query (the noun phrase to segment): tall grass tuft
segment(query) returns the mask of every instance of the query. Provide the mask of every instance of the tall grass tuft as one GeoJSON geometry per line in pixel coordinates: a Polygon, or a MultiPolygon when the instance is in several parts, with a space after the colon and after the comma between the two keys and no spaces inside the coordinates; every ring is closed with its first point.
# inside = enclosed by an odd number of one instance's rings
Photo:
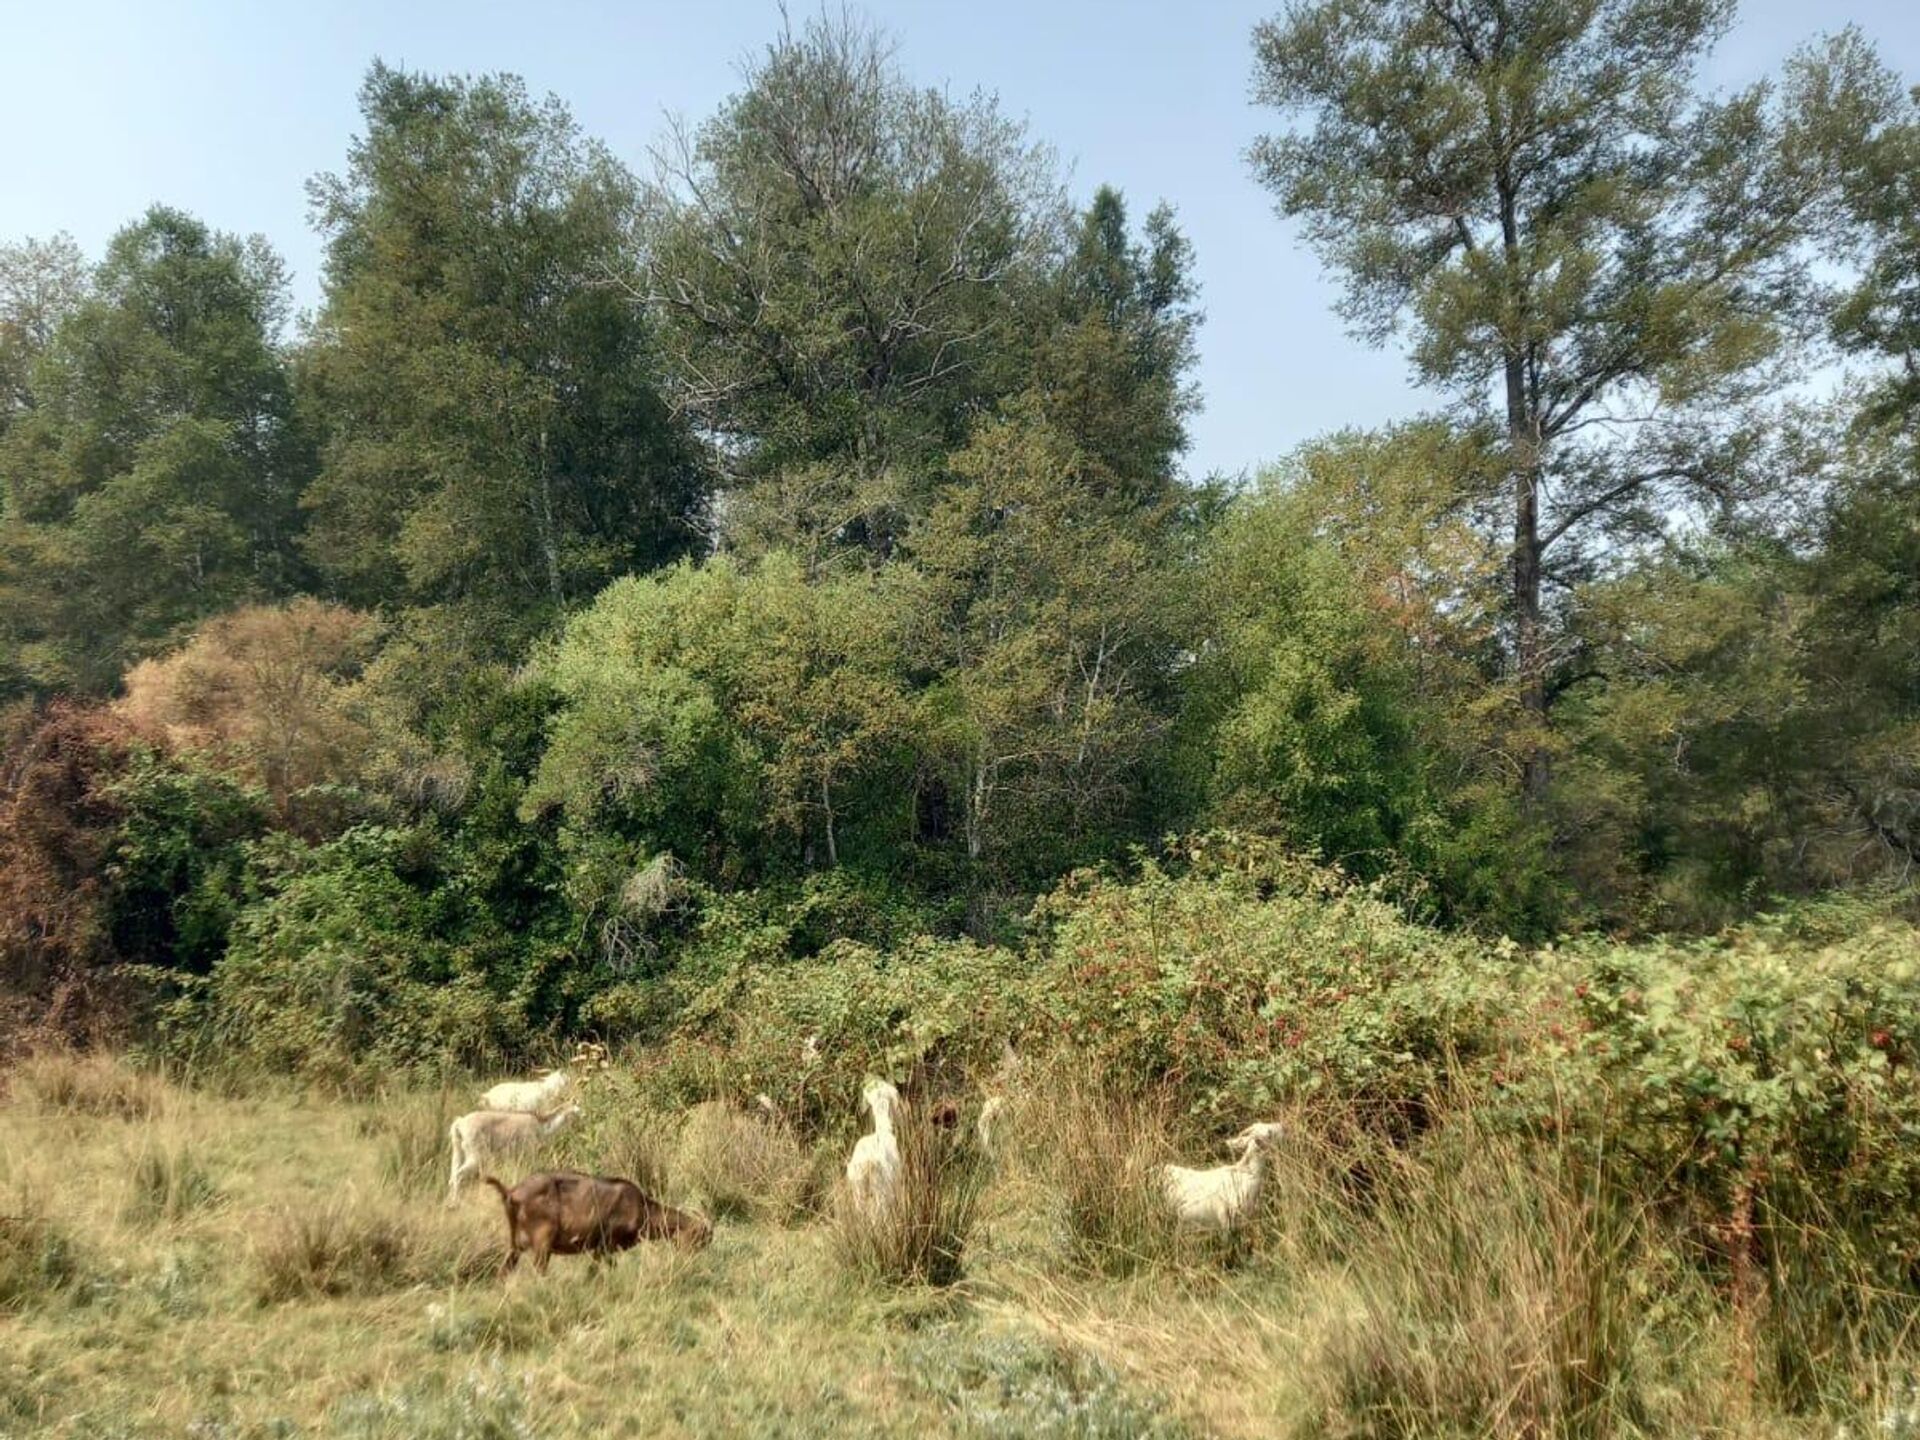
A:
{"type": "Polygon", "coordinates": [[[1171,1257],[1176,1239],[1172,1215],[1160,1188],[1159,1167],[1170,1155],[1171,1105],[1164,1095],[1131,1096],[1110,1093],[1071,1074],[1058,1074],[1044,1092],[1049,1098],[1026,1107],[1020,1125],[1048,1138],[1041,1165],[1067,1259],[1077,1268],[1107,1275],[1123,1275],[1171,1257]]]}
{"type": "Polygon", "coordinates": [[[630,1179],[655,1198],[666,1198],[674,1166],[670,1164],[676,1123],[662,1116],[630,1073],[607,1066],[592,1067],[577,1056],[571,1063],[579,1078],[582,1113],[579,1122],[563,1133],[552,1155],[555,1164],[568,1164],[594,1173],[630,1179]]]}
{"type": "Polygon", "coordinates": [[[1734,1313],[1757,1381],[1790,1410],[1844,1409],[1865,1389],[1905,1393],[1905,1410],[1894,1400],[1882,1403],[1883,1412],[1909,1416],[1904,1425],[1881,1425],[1882,1430],[1920,1437],[1920,1394],[1914,1380],[1920,1373],[1920,1307],[1904,1257],[1851,1216],[1839,1212],[1812,1185],[1797,1177],[1779,1184],[1761,1211],[1761,1237],[1768,1271],[1765,1293],[1751,1314],[1734,1313]],[[1891,1376],[1863,1387],[1862,1377],[1885,1371],[1891,1376]]]}
{"type": "Polygon", "coordinates": [[[176,1143],[148,1134],[130,1149],[127,1173],[128,1193],[123,1209],[124,1218],[132,1222],[175,1222],[218,1205],[223,1197],[212,1176],[187,1142],[176,1143]]]}
{"type": "Polygon", "coordinates": [[[445,1186],[449,1159],[448,1129],[460,1110],[453,1092],[444,1087],[436,1091],[415,1091],[381,1094],[360,1121],[359,1130],[377,1142],[379,1175],[383,1183],[404,1195],[433,1194],[445,1186]]]}
{"type": "Polygon", "coordinates": [[[159,1075],[136,1069],[113,1055],[50,1049],[22,1059],[14,1069],[12,1083],[41,1110],[132,1121],[152,1121],[165,1112],[167,1086],[159,1075]]]}
{"type": "Polygon", "coordinates": [[[38,1206],[22,1198],[9,1213],[0,1214],[0,1313],[27,1309],[74,1290],[84,1277],[81,1246],[72,1233],[38,1206]]]}
{"type": "Polygon", "coordinates": [[[474,1279],[493,1272],[500,1262],[496,1235],[492,1247],[476,1233],[433,1225],[404,1209],[368,1203],[351,1197],[331,1197],[278,1212],[256,1238],[254,1250],[254,1295],[263,1304],[319,1297],[380,1294],[420,1284],[445,1284],[474,1279]]]}
{"type": "Polygon", "coordinates": [[[895,1132],[902,1162],[893,1201],[875,1215],[860,1214],[843,1193],[836,1226],[840,1252],[851,1266],[870,1276],[893,1284],[951,1285],[963,1277],[966,1254],[988,1177],[986,1165],[964,1128],[942,1129],[933,1125],[921,1106],[905,1102],[894,1112],[895,1132]]]}
{"type": "Polygon", "coordinates": [[[1303,1434],[1405,1438],[1438,1434],[1595,1436],[1634,1432],[1646,1422],[1636,1377],[1637,1269],[1644,1254],[1640,1218],[1591,1167],[1550,1142],[1522,1143],[1480,1134],[1468,1122],[1459,1136],[1402,1158],[1378,1178],[1370,1206],[1355,1219],[1344,1275],[1329,1285],[1305,1382],[1312,1401],[1303,1434]]]}
{"type": "Polygon", "coordinates": [[[740,1111],[723,1101],[710,1101],[694,1107],[683,1122],[674,1152],[673,1173],[688,1200],[714,1217],[789,1222],[813,1210],[819,1198],[816,1166],[791,1129],[762,1115],[740,1111]]]}

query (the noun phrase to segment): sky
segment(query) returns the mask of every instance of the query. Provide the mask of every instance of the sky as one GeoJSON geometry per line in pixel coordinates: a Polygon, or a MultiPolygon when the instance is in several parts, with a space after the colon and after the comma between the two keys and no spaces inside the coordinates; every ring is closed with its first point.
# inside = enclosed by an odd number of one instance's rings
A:
{"type": "MultiPolygon", "coordinates": [[[[699,121],[739,88],[739,65],[779,30],[776,0],[516,0],[306,0],[298,6],[221,0],[0,0],[0,241],[67,231],[96,257],[113,231],[157,201],[185,208],[223,230],[264,234],[291,265],[297,306],[317,302],[320,244],[308,223],[305,180],[341,166],[358,121],[355,90],[371,59],[431,72],[512,72],[569,103],[580,123],[638,170],[672,114],[699,121]]],[[[1197,377],[1205,406],[1192,423],[1192,474],[1251,471],[1325,431],[1409,415],[1428,402],[1408,385],[1403,359],[1353,340],[1332,310],[1338,290],[1249,175],[1243,151],[1276,117],[1250,103],[1252,25],[1281,8],[1278,0],[869,0],[857,7],[894,36],[902,69],[917,83],[991,92],[1066,164],[1077,200],[1107,182],[1123,190],[1136,216],[1165,198],[1194,245],[1205,313],[1197,377]]],[[[1920,81],[1920,4],[1913,0],[1749,0],[1703,76],[1711,87],[1733,87],[1774,72],[1794,49],[1821,31],[1857,23],[1903,76],[1920,81]]]]}

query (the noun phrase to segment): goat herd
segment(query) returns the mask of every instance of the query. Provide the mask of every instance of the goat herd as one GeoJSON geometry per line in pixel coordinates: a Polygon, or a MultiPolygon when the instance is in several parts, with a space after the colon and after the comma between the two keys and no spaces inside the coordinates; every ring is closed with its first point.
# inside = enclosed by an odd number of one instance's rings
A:
{"type": "MultiPolygon", "coordinates": [[[[649,1197],[631,1180],[566,1171],[538,1171],[510,1187],[482,1170],[504,1157],[533,1152],[579,1116],[578,1103],[558,1104],[572,1082],[568,1072],[554,1069],[538,1080],[500,1082],[480,1096],[481,1108],[457,1118],[450,1126],[451,1163],[448,1204],[455,1205],[465,1182],[476,1177],[500,1193],[509,1227],[509,1250],[503,1269],[513,1269],[522,1251],[531,1251],[536,1270],[544,1272],[551,1255],[587,1253],[600,1257],[650,1239],[670,1240],[688,1249],[702,1248],[712,1240],[712,1222],[649,1197]]],[[[1166,1163],[1157,1172],[1161,1193],[1178,1226],[1199,1232],[1232,1233],[1252,1213],[1263,1179],[1266,1154],[1284,1135],[1280,1123],[1250,1124],[1227,1143],[1236,1157],[1232,1164],[1200,1169],[1166,1163]]],[[[870,1221],[884,1215],[898,1194],[903,1161],[895,1126],[901,1091],[886,1079],[868,1079],[861,1094],[874,1126],[856,1142],[846,1167],[847,1195],[857,1214],[870,1221]]],[[[1007,1101],[995,1094],[984,1101],[974,1124],[974,1139],[980,1154],[991,1160],[996,1154],[997,1123],[1007,1101]]],[[[959,1122],[957,1108],[948,1103],[935,1109],[932,1123],[949,1128],[959,1122]]]]}

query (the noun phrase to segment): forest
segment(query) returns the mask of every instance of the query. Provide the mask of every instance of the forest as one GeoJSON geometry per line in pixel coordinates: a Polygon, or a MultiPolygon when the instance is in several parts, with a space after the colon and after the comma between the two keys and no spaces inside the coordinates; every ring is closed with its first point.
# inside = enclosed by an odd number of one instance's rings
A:
{"type": "Polygon", "coordinates": [[[91,260],[61,237],[0,250],[0,691],[8,697],[0,810],[0,932],[11,990],[37,1024],[122,1023],[154,1000],[287,983],[335,953],[376,1010],[424,986],[486,1000],[487,1033],[408,1027],[424,1058],[522,1046],[551,1031],[619,1039],[708,931],[745,926],[788,955],[925,934],[1006,943],[1063,876],[1169,854],[1167,837],[1226,830],[1266,837],[1388,891],[1423,920],[1528,943],[1575,932],[1703,934],[1794,898],[1909,887],[1920,835],[1919,107],[1858,32],[1842,31],[1744,92],[1708,98],[1687,80],[1728,6],[1539,5],[1539,32],[1508,37],[1523,76],[1440,75],[1460,37],[1387,6],[1324,4],[1259,30],[1255,82],[1276,126],[1246,161],[1345,284],[1348,318],[1452,403],[1413,423],[1322,436],[1253,478],[1183,472],[1199,302],[1176,213],[1102,190],[1072,201],[1047,151],[991,101],[913,85],[860,23],[816,21],[773,42],[718,113],[663,140],[644,180],[511,77],[431,77],[373,65],[343,167],[308,186],[326,249],[324,302],[296,328],[273,249],[156,206],[91,260]],[[1461,118],[1472,83],[1507,109],[1461,118]]]}
{"type": "MultiPolygon", "coordinates": [[[[986,1074],[1004,1049],[1067,1067],[1068,1188],[1138,1123],[1146,1150],[1291,1106],[1370,1197],[1425,1166],[1406,1213],[1498,1211],[1498,1250],[1387,1249],[1413,1272],[1456,1265],[1461,1294],[1413,1301],[1386,1276],[1291,1434],[1775,1434],[1751,1412],[1684,1408],[1705,1373],[1778,1416],[1885,1414],[1920,1301],[1920,904],[1920,90],[1853,27],[1810,39],[1780,71],[1721,92],[1699,82],[1732,0],[1295,0],[1250,37],[1257,116],[1243,166],[1338,284],[1354,342],[1390,350],[1436,404],[1420,418],[1320,435],[1254,475],[1193,474],[1187,456],[1204,301],[1173,197],[1078,189],[1006,103],[903,74],[881,30],[847,15],[794,21],[743,66],[735,94],[630,165],[512,75],[434,75],[372,62],[338,168],[307,181],[326,260],[318,308],[296,317],[274,247],[156,204],[89,256],[65,236],[0,242],[0,1044],[41,1055],[40,1092],[87,1109],[88,1049],[211,1086],[279,1083],[358,1101],[581,1053],[637,1057],[616,1082],[662,1106],[763,1092],[808,1136],[848,1126],[865,1072],[986,1074]],[[1539,1292],[1587,1295],[1578,1333],[1467,1287],[1525,1254],[1539,1292]],[[1506,1390],[1509,1336],[1538,1339],[1543,1389],[1506,1390]],[[1690,1311],[1639,1324],[1669,1281],[1690,1311]],[[1514,1182],[1552,1172],[1564,1212],[1514,1182]]],[[[1348,1187],[1303,1209],[1347,1235],[1388,1233],[1348,1187]]],[[[1107,1431],[1009,1420],[1006,1434],[1165,1434],[1131,1411],[1107,1431]]],[[[1066,1225],[1082,1242],[1120,1223],[1086,1195],[1066,1225]]],[[[1276,1266],[1333,1243],[1290,1231],[1260,1252],[1276,1266]]]]}

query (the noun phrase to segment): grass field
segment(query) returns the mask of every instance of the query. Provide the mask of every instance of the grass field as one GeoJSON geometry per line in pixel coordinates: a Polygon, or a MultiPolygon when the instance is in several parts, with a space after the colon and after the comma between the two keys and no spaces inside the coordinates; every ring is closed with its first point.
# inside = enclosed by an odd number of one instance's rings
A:
{"type": "MultiPolygon", "coordinates": [[[[1342,1237],[1304,1158],[1273,1176],[1259,1234],[1243,1256],[1184,1241],[1119,1264],[1091,1263],[1067,1242],[1056,1146],[1027,1143],[987,1185],[962,1284],[946,1290],[890,1285],[850,1264],[833,1223],[813,1211],[842,1144],[756,1155],[677,1132],[671,1116],[621,1130],[583,1126],[553,1158],[591,1166],[610,1148],[677,1198],[717,1209],[718,1235],[705,1253],[645,1246],[604,1267],[558,1257],[548,1275],[496,1276],[505,1227],[490,1189],[444,1207],[444,1120],[458,1097],[413,1092],[353,1103],[283,1092],[217,1094],[151,1079],[111,1062],[52,1057],[14,1071],[0,1126],[0,1436],[392,1437],[633,1436],[1123,1436],[1510,1433],[1836,1434],[1835,1421],[1773,1414],[1752,1389],[1741,1330],[1707,1286],[1595,1246],[1589,1217],[1545,1173],[1483,1158],[1419,1195],[1417,1216],[1352,1222],[1369,1229],[1342,1237]],[[732,1195],[714,1171],[748,1172],[732,1195]]],[[[1878,1397],[1863,1391],[1858,1415],[1885,1414],[1878,1397]]]]}

